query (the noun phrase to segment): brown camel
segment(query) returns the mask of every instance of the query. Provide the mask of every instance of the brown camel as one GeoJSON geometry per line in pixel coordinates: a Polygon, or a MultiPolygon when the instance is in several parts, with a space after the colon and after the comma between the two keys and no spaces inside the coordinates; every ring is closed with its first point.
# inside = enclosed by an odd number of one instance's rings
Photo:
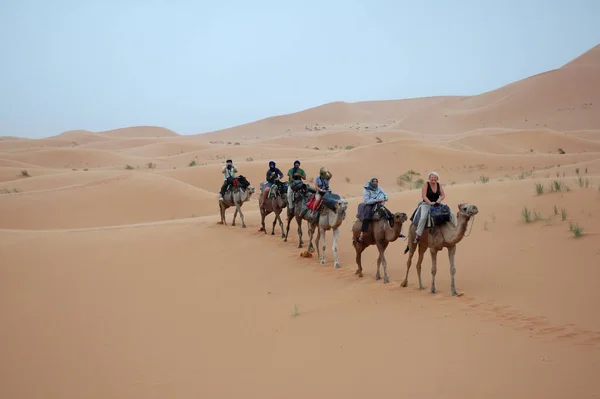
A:
{"type": "Polygon", "coordinates": [[[310,236],[314,236],[314,230],[318,227],[316,242],[317,248],[317,253],[320,259],[320,264],[325,264],[326,235],[326,231],[331,230],[333,231],[333,243],[332,247],[334,258],[334,268],[340,268],[337,249],[337,244],[339,233],[339,229],[346,216],[346,211],[348,206],[348,202],[345,199],[339,198],[335,203],[334,209],[330,209],[325,203],[325,200],[322,201],[319,209],[318,222],[310,224],[310,236]],[[322,252],[318,250],[321,248],[322,252]]]}
{"type": "Polygon", "coordinates": [[[306,220],[307,222],[309,238],[309,243],[308,252],[314,252],[313,239],[312,231],[310,225],[313,217],[313,213],[310,209],[306,207],[306,203],[310,200],[311,193],[316,193],[316,189],[309,185],[305,185],[300,189],[298,190],[295,196],[292,210],[288,206],[286,232],[284,241],[287,242],[291,223],[294,218],[298,225],[298,231],[299,241],[298,248],[302,248],[303,244],[302,238],[303,234],[302,229],[302,221],[306,220]]]}
{"type": "Polygon", "coordinates": [[[243,214],[241,210],[243,203],[249,200],[255,190],[254,188],[244,176],[241,175],[233,179],[233,184],[228,188],[223,197],[223,200],[219,200],[219,205],[221,220],[220,224],[226,225],[225,214],[225,210],[232,206],[235,206],[235,210],[233,218],[232,226],[235,226],[236,217],[239,212],[242,223],[242,228],[246,228],[243,214]]]}
{"type": "Polygon", "coordinates": [[[437,270],[437,253],[447,247],[450,264],[451,288],[451,292],[453,296],[458,296],[455,286],[455,276],[456,270],[454,261],[456,250],[456,244],[462,240],[465,234],[469,220],[478,213],[477,205],[465,203],[458,204],[457,224],[456,228],[449,222],[442,225],[433,227],[430,232],[428,228],[426,228],[416,244],[413,242],[416,235],[417,225],[413,222],[409,229],[408,244],[405,253],[410,251],[407,262],[406,276],[401,286],[406,288],[408,281],[408,275],[410,268],[412,259],[418,244],[418,249],[419,256],[416,264],[420,290],[426,289],[422,286],[421,275],[421,266],[425,251],[429,248],[432,260],[432,267],[431,272],[432,276],[431,289],[430,291],[433,295],[436,291],[435,284],[435,277],[437,270]]]}
{"type": "Polygon", "coordinates": [[[258,231],[263,231],[267,234],[265,226],[265,217],[272,212],[274,213],[275,217],[273,223],[272,235],[274,235],[275,226],[278,221],[281,229],[281,237],[284,238],[285,236],[283,222],[280,215],[282,211],[287,205],[287,200],[285,186],[284,184],[278,180],[270,187],[270,191],[264,203],[262,194],[259,198],[259,208],[261,216],[261,227],[258,231]]]}
{"type": "Polygon", "coordinates": [[[402,225],[408,218],[405,213],[399,212],[393,214],[393,227],[390,227],[389,223],[382,215],[379,211],[376,211],[368,226],[368,231],[364,233],[362,241],[357,240],[361,233],[362,221],[357,219],[352,227],[353,238],[352,242],[356,253],[356,262],[358,267],[355,274],[363,278],[361,256],[363,251],[371,245],[375,245],[378,249],[379,255],[377,259],[377,267],[376,280],[381,279],[380,272],[380,266],[383,265],[384,279],[384,284],[390,283],[387,273],[387,262],[384,253],[389,243],[397,240],[401,235],[402,225]]]}

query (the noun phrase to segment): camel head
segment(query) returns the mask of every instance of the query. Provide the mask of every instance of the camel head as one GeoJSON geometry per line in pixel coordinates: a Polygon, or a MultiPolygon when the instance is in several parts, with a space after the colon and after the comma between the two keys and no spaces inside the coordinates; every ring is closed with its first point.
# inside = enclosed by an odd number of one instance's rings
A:
{"type": "Polygon", "coordinates": [[[255,191],[255,188],[251,185],[249,185],[246,189],[247,194],[247,198],[250,199],[250,198],[255,191]]]}
{"type": "Polygon", "coordinates": [[[406,213],[401,212],[397,212],[393,215],[395,223],[397,223],[401,224],[408,220],[408,217],[406,213]]]}
{"type": "Polygon", "coordinates": [[[338,213],[345,212],[347,209],[348,205],[348,201],[342,198],[340,198],[337,202],[336,206],[336,210],[338,213]]]}
{"type": "Polygon", "coordinates": [[[465,215],[469,219],[473,216],[474,216],[478,213],[478,209],[476,205],[467,203],[462,203],[458,205],[459,214],[460,213],[461,213],[465,215]]]}

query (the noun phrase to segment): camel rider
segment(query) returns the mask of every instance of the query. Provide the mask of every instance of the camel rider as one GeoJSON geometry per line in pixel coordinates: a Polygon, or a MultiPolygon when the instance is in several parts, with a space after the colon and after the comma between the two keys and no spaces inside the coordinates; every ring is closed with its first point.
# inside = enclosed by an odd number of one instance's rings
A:
{"type": "Polygon", "coordinates": [[[362,219],[363,219],[361,230],[358,241],[362,243],[364,233],[368,231],[369,224],[372,219],[372,217],[377,205],[385,203],[389,199],[387,195],[378,185],[378,177],[372,177],[369,182],[365,183],[363,193],[363,201],[365,205],[363,211],[362,219]]]}
{"type": "Polygon", "coordinates": [[[314,206],[315,211],[313,215],[313,223],[317,223],[319,216],[319,209],[322,201],[322,197],[327,193],[331,191],[329,185],[330,179],[332,178],[332,174],[326,167],[321,167],[319,176],[315,179],[316,191],[314,206]]]}
{"type": "Polygon", "coordinates": [[[223,196],[228,186],[233,183],[233,179],[235,178],[235,175],[238,171],[238,167],[234,166],[231,159],[227,159],[226,164],[222,169],[222,173],[224,174],[224,182],[220,190],[220,200],[223,200],[223,196]]]}
{"type": "Polygon", "coordinates": [[[266,181],[263,185],[263,192],[262,194],[263,204],[265,203],[269,192],[272,185],[277,179],[281,179],[283,177],[283,173],[276,167],[276,163],[273,161],[269,161],[269,168],[266,174],[266,181]]]}
{"type": "MultiPolygon", "coordinates": [[[[444,200],[446,196],[441,184],[438,182],[439,176],[437,172],[433,171],[428,174],[428,182],[422,187],[421,194],[422,200],[419,204],[420,211],[419,220],[415,237],[413,242],[417,243],[419,239],[422,235],[429,215],[430,207],[439,204],[444,200]]],[[[454,213],[450,210],[450,215],[451,223],[456,227],[457,223],[454,213]]]]}
{"type": "Polygon", "coordinates": [[[293,209],[293,205],[294,191],[290,189],[292,182],[297,181],[306,180],[306,174],[304,170],[300,166],[301,164],[299,160],[295,160],[293,166],[293,167],[289,169],[287,174],[288,176],[289,185],[287,193],[288,208],[291,212],[293,209]]]}

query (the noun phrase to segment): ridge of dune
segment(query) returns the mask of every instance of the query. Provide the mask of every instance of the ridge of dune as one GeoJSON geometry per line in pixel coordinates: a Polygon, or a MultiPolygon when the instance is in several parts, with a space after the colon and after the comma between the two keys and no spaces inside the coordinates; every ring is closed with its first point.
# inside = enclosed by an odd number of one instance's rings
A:
{"type": "Polygon", "coordinates": [[[371,101],[366,101],[351,103],[340,101],[328,103],[292,113],[274,116],[245,124],[212,132],[202,133],[195,135],[207,138],[238,139],[267,138],[291,134],[298,131],[315,131],[332,130],[353,128],[357,130],[372,130],[383,129],[391,125],[397,120],[405,117],[416,110],[447,100],[450,96],[441,96],[439,97],[429,97],[393,100],[371,101]]]}
{"type": "Polygon", "coordinates": [[[571,68],[557,69],[512,83],[497,89],[472,97],[448,101],[438,106],[434,106],[422,111],[417,111],[392,127],[401,129],[429,133],[447,134],[484,127],[506,127],[523,129],[546,128],[557,130],[581,130],[597,128],[600,124],[600,113],[595,110],[600,102],[600,68],[590,67],[588,68],[571,68]]]}
{"type": "Polygon", "coordinates": [[[131,127],[126,127],[110,130],[98,132],[100,134],[110,137],[179,137],[179,134],[171,130],[164,127],[150,126],[133,126],[131,127]]]}
{"type": "Polygon", "coordinates": [[[600,67],[600,43],[584,53],[563,65],[561,68],[582,67],[587,67],[589,66],[597,68],[600,67]]]}

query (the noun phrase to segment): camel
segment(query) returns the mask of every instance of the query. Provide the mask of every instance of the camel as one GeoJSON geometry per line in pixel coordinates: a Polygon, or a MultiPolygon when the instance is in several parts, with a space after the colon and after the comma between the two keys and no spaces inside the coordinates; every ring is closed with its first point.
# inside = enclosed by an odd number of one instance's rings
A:
{"type": "Polygon", "coordinates": [[[313,217],[313,213],[306,205],[310,198],[310,193],[315,193],[316,189],[314,187],[305,184],[303,188],[299,189],[296,194],[294,201],[294,206],[291,210],[288,206],[287,221],[287,227],[284,241],[287,243],[291,222],[294,218],[298,225],[298,231],[299,241],[298,248],[302,248],[303,244],[302,238],[303,234],[302,229],[302,220],[306,220],[307,222],[309,238],[309,243],[308,252],[314,252],[313,237],[310,225],[313,217]]]}
{"type": "Polygon", "coordinates": [[[219,200],[219,205],[221,220],[220,224],[226,225],[225,214],[225,210],[232,206],[236,207],[233,218],[232,226],[235,226],[236,217],[239,212],[242,223],[242,229],[247,227],[245,223],[243,214],[241,210],[243,203],[248,201],[254,192],[255,189],[244,176],[241,175],[233,179],[233,184],[228,188],[223,197],[223,200],[219,200]]]}
{"type": "Polygon", "coordinates": [[[326,231],[331,230],[333,231],[333,244],[332,248],[334,257],[334,268],[340,268],[337,249],[337,244],[339,233],[339,228],[346,216],[346,211],[349,203],[344,199],[340,198],[335,202],[334,210],[326,205],[325,198],[321,203],[319,212],[320,212],[317,223],[311,223],[309,235],[314,237],[314,230],[318,227],[316,242],[317,246],[317,253],[320,259],[320,264],[325,264],[326,235],[326,231]],[[322,252],[318,250],[320,242],[322,252]]]}
{"type": "Polygon", "coordinates": [[[416,265],[419,283],[419,289],[424,290],[421,279],[421,265],[425,251],[429,248],[432,260],[432,267],[431,272],[432,276],[431,289],[432,294],[436,293],[435,282],[435,277],[437,270],[437,253],[447,247],[450,264],[451,288],[452,297],[458,295],[455,286],[455,275],[456,271],[454,259],[455,259],[456,245],[464,238],[469,220],[478,213],[478,209],[476,205],[467,203],[462,203],[458,205],[457,226],[453,226],[450,222],[434,227],[429,231],[425,229],[417,244],[413,242],[416,235],[417,225],[413,222],[409,229],[408,244],[404,252],[410,251],[407,263],[406,277],[401,284],[402,287],[406,287],[408,282],[408,276],[412,259],[418,244],[419,250],[419,256],[416,265]]]}
{"type": "Polygon", "coordinates": [[[398,237],[403,237],[401,233],[403,224],[408,218],[407,214],[400,212],[393,213],[393,227],[390,227],[389,222],[383,216],[383,212],[388,210],[384,207],[381,211],[377,211],[369,224],[368,230],[363,236],[362,242],[357,240],[361,233],[362,221],[357,219],[352,227],[353,238],[352,242],[356,252],[356,262],[358,267],[355,274],[363,278],[361,256],[363,251],[371,245],[375,245],[378,249],[379,255],[377,259],[377,267],[376,280],[380,280],[380,266],[383,265],[384,279],[384,284],[390,283],[387,273],[387,262],[384,253],[389,243],[396,241],[398,237]]]}
{"type": "Polygon", "coordinates": [[[287,201],[284,182],[283,183],[278,180],[270,187],[270,191],[265,202],[263,208],[263,196],[259,196],[259,208],[261,216],[261,227],[258,231],[263,231],[267,234],[265,226],[265,217],[272,212],[276,215],[275,216],[273,223],[272,235],[274,235],[275,226],[278,220],[281,230],[281,238],[285,237],[283,222],[280,215],[282,211],[287,205],[287,201]]]}

